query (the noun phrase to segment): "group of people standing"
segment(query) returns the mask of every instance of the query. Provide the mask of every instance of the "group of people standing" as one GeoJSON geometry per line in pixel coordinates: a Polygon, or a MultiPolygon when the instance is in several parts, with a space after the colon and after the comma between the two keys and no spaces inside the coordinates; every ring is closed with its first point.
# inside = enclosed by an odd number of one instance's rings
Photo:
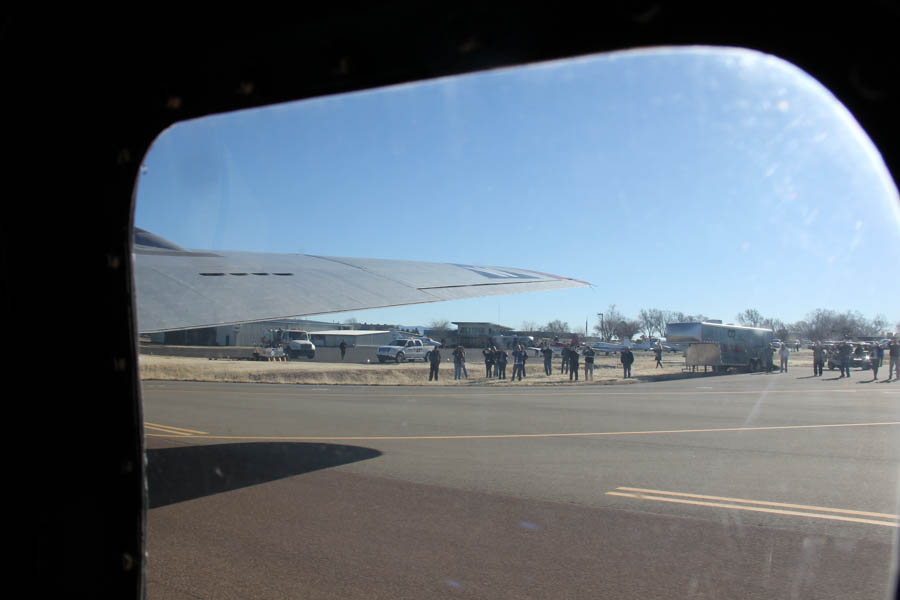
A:
{"type": "MultiPolygon", "coordinates": [[[[522,380],[526,375],[527,349],[522,345],[516,345],[510,354],[494,346],[486,347],[483,351],[486,378],[506,379],[506,368],[509,361],[513,362],[512,380],[522,380]]],[[[840,378],[849,377],[853,353],[862,353],[862,346],[857,346],[855,352],[852,344],[844,341],[829,349],[819,340],[812,346],[814,377],[823,375],[824,367],[829,355],[835,356],[841,372],[840,378]]],[[[589,346],[583,346],[580,353],[576,345],[562,347],[561,374],[569,374],[570,381],[578,381],[579,362],[584,358],[584,381],[593,380],[595,350],[589,346]]],[[[878,371],[884,359],[885,352],[889,353],[889,370],[887,381],[900,379],[900,336],[895,335],[886,348],[877,343],[873,343],[869,358],[874,380],[878,380],[878,371]]],[[[468,378],[465,350],[461,345],[453,351],[454,379],[468,378]]],[[[623,378],[630,378],[632,365],[635,359],[632,350],[627,347],[620,352],[620,361],[623,366],[623,378]]],[[[429,381],[437,380],[441,358],[440,350],[434,347],[429,356],[430,367],[429,381]]],[[[548,377],[552,374],[553,347],[545,343],[539,351],[544,360],[544,372],[548,377]]],[[[790,351],[787,344],[782,343],[778,350],[781,372],[787,372],[790,351]]],[[[662,367],[661,359],[662,349],[658,346],[655,350],[657,368],[662,367]]],[[[341,348],[343,356],[345,348],[341,348]]]]}
{"type": "MultiPolygon", "coordinates": [[[[857,346],[855,351],[849,342],[843,340],[830,350],[825,347],[821,341],[817,341],[813,346],[814,377],[823,375],[825,363],[829,353],[834,357],[833,362],[837,362],[840,369],[840,378],[849,378],[853,355],[864,356],[863,346],[857,346]]],[[[880,343],[873,343],[869,355],[869,361],[873,374],[873,380],[878,380],[878,371],[884,360],[885,351],[889,352],[889,373],[886,381],[891,381],[892,375],[895,379],[900,379],[900,337],[895,335],[884,349],[880,343]]],[[[787,370],[786,366],[787,358],[782,354],[786,352],[784,344],[779,351],[782,357],[783,371],[787,370]]]]}
{"type": "MultiPolygon", "coordinates": [[[[580,355],[575,347],[564,347],[561,352],[562,356],[561,374],[568,372],[570,376],[570,380],[578,381],[578,373],[580,356],[584,358],[584,381],[593,380],[595,350],[586,345],[581,355],[580,355]]],[[[548,374],[553,371],[549,369],[549,363],[545,358],[545,365],[548,370],[548,374]]],[[[552,349],[550,351],[552,356],[552,349]]]]}
{"type": "MultiPolygon", "coordinates": [[[[513,369],[510,379],[521,381],[526,375],[525,365],[527,358],[527,349],[522,345],[513,346],[512,352],[508,354],[506,350],[491,346],[484,348],[482,352],[485,366],[485,374],[487,378],[507,379],[506,371],[507,366],[511,359],[513,363],[513,369]]],[[[457,352],[464,352],[461,346],[457,348],[457,352]]]]}
{"type": "MultiPolygon", "coordinates": [[[[895,334],[888,344],[886,349],[877,343],[873,344],[869,357],[871,366],[873,373],[873,381],[878,379],[878,370],[884,361],[885,349],[888,352],[889,368],[888,376],[886,381],[890,381],[893,375],[895,381],[900,379],[900,336],[895,334]]],[[[846,372],[849,378],[849,365],[846,372]]],[[[842,365],[844,364],[843,355],[842,356],[842,365]]],[[[847,362],[849,363],[849,352],[847,362]]]]}
{"type": "MultiPolygon", "coordinates": [[[[508,363],[512,360],[513,368],[510,379],[521,381],[526,375],[527,349],[522,345],[516,345],[510,353],[494,346],[485,347],[482,351],[485,367],[485,376],[488,378],[507,379],[506,370],[508,363]]],[[[593,381],[595,350],[586,345],[580,351],[574,346],[562,348],[561,374],[569,374],[570,381],[579,381],[579,364],[583,357],[584,367],[584,381],[593,381]]],[[[454,379],[468,379],[465,348],[458,346],[452,353],[454,365],[454,379]]],[[[439,349],[435,348],[429,355],[430,368],[429,381],[438,381],[441,356],[439,349]]],[[[553,348],[547,343],[538,351],[543,355],[545,376],[552,375],[553,348]]],[[[634,355],[630,349],[622,350],[620,359],[624,370],[624,377],[631,378],[631,366],[634,361],[634,355]]]]}
{"type": "MultiPolygon", "coordinates": [[[[595,350],[589,346],[583,346],[581,352],[574,346],[563,347],[561,351],[562,358],[561,365],[561,374],[570,374],[570,381],[578,381],[579,361],[584,358],[584,381],[593,381],[595,350]]],[[[634,361],[634,355],[630,348],[626,348],[620,352],[620,361],[623,366],[623,375],[626,379],[631,377],[631,366],[634,361]]],[[[548,344],[541,351],[544,357],[545,375],[552,375],[552,362],[553,350],[548,344]]],[[[661,349],[657,357],[657,364],[661,367],[661,349]]]]}

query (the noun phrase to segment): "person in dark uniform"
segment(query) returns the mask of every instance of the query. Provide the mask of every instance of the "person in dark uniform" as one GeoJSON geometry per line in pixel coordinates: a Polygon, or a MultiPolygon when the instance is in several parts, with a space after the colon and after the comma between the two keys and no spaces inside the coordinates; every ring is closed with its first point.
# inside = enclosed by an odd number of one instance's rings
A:
{"type": "Polygon", "coordinates": [[[562,360],[561,369],[561,374],[566,374],[568,369],[569,363],[570,363],[569,350],[567,346],[563,346],[561,353],[562,360]]]}
{"type": "Polygon", "coordinates": [[[850,358],[852,350],[850,346],[846,341],[842,341],[838,346],[837,351],[841,373],[840,377],[850,377],[850,370],[851,358],[850,358]]]}
{"type": "Polygon", "coordinates": [[[519,347],[521,352],[522,360],[522,364],[520,370],[520,380],[526,376],[526,366],[528,355],[527,349],[525,345],[520,345],[519,347]]]}
{"type": "Polygon", "coordinates": [[[579,355],[575,346],[572,346],[569,351],[569,356],[570,364],[569,368],[570,380],[572,382],[574,374],[574,380],[578,382],[579,355]]]}
{"type": "Polygon", "coordinates": [[[454,380],[457,380],[461,378],[465,363],[465,353],[463,347],[459,344],[453,353],[454,365],[454,380]]]}
{"type": "Polygon", "coordinates": [[[508,355],[506,351],[499,348],[495,356],[495,373],[497,378],[506,380],[506,368],[508,361],[508,355]]]}
{"type": "Polygon", "coordinates": [[[888,347],[889,351],[889,375],[887,380],[891,380],[892,372],[895,381],[900,379],[900,335],[895,334],[892,339],[888,347]]]}
{"type": "Polygon", "coordinates": [[[494,351],[493,347],[487,346],[483,351],[486,373],[487,378],[492,378],[493,361],[494,351]]]}
{"type": "Polygon", "coordinates": [[[544,364],[545,374],[549,376],[552,374],[552,362],[553,350],[549,345],[545,345],[542,352],[544,359],[544,364]]]}
{"type": "Polygon", "coordinates": [[[593,372],[595,351],[590,346],[586,346],[583,354],[584,358],[584,368],[585,370],[584,377],[584,381],[593,380],[593,372]]]}
{"type": "Polygon", "coordinates": [[[814,366],[814,376],[822,376],[825,360],[825,352],[821,341],[817,341],[814,346],[813,350],[814,366]]]}
{"type": "Polygon", "coordinates": [[[341,354],[341,359],[344,360],[346,352],[347,346],[346,342],[343,339],[339,345],[339,346],[341,354]]]}
{"type": "Polygon", "coordinates": [[[870,355],[870,360],[871,366],[873,373],[873,381],[877,379],[878,370],[881,362],[882,353],[883,351],[880,346],[876,341],[873,345],[870,355]]]}
{"type": "Polygon", "coordinates": [[[438,376],[439,368],[441,360],[441,355],[439,350],[436,346],[430,353],[429,357],[430,365],[429,377],[429,381],[438,381],[438,376]]]}
{"type": "Polygon", "coordinates": [[[631,378],[631,367],[634,360],[634,356],[630,348],[627,347],[621,351],[620,358],[620,362],[622,363],[624,371],[624,378],[631,378]]]}
{"type": "Polygon", "coordinates": [[[654,349],[655,356],[656,360],[656,368],[662,368],[663,366],[661,360],[663,351],[661,345],[657,344],[654,349]]]}
{"type": "Polygon", "coordinates": [[[520,346],[513,352],[514,366],[513,375],[511,379],[514,380],[518,376],[519,382],[524,377],[525,367],[525,363],[527,352],[520,346]]]}

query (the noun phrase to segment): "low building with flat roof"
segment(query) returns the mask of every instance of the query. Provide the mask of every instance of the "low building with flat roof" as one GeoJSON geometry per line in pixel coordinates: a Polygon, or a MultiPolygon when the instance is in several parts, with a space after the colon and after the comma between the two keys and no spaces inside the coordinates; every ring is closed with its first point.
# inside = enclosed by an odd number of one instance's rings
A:
{"type": "Polygon", "coordinates": [[[270,321],[255,322],[164,332],[142,335],[152,343],[171,345],[210,346],[254,346],[260,344],[264,338],[271,338],[271,329],[286,329],[301,330],[311,332],[323,330],[334,330],[340,327],[340,323],[315,321],[302,319],[279,319],[270,321]]]}

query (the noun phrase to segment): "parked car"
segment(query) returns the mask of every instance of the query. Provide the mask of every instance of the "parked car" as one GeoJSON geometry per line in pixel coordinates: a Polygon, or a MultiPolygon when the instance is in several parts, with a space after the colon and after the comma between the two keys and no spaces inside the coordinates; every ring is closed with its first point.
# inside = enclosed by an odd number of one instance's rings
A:
{"type": "MultiPolygon", "coordinates": [[[[872,368],[871,359],[870,351],[864,351],[858,354],[854,351],[850,357],[850,364],[851,368],[859,368],[864,370],[872,368]]],[[[830,370],[834,370],[840,368],[840,359],[836,353],[829,354],[827,361],[827,365],[830,370]]]]}
{"type": "Polygon", "coordinates": [[[426,362],[430,359],[431,350],[441,345],[436,342],[425,344],[422,339],[412,339],[398,338],[386,345],[380,346],[376,353],[379,362],[383,363],[389,360],[401,363],[410,360],[416,360],[420,359],[426,362]]]}

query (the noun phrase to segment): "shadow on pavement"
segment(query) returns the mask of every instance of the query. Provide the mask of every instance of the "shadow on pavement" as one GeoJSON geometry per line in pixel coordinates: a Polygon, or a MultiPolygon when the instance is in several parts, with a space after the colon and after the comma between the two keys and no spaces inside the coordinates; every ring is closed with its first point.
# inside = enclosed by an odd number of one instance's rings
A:
{"type": "Polygon", "coordinates": [[[149,508],[155,508],[318,470],[378,457],[382,452],[367,448],[333,444],[303,443],[256,442],[153,449],[147,450],[147,476],[149,508]]]}

